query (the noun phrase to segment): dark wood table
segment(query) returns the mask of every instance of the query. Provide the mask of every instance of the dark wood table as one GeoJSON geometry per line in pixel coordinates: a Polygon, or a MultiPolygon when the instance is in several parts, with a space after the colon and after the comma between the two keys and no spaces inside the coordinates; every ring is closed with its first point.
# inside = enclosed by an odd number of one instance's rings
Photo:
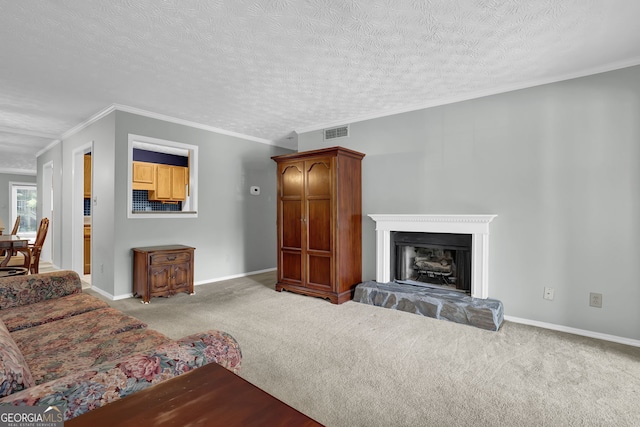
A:
{"type": "Polygon", "coordinates": [[[0,278],[3,277],[8,277],[22,275],[27,275],[28,271],[28,269],[27,268],[19,267],[0,267],[0,278]]]}
{"type": "Polygon", "coordinates": [[[28,246],[29,240],[13,235],[0,235],[0,253],[4,252],[5,256],[0,263],[0,267],[6,267],[14,251],[18,251],[24,254],[25,259],[23,267],[28,268],[30,267],[31,259],[31,254],[28,246]]]}
{"type": "Polygon", "coordinates": [[[65,422],[65,427],[140,426],[204,426],[208,427],[223,426],[293,426],[323,426],[317,422],[215,363],[211,363],[91,411],[65,422]]]}

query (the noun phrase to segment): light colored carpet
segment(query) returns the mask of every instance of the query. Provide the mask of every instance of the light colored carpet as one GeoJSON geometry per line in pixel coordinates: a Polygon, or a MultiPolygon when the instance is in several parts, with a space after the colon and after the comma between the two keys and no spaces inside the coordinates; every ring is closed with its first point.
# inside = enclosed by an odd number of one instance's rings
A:
{"type": "Polygon", "coordinates": [[[640,425],[640,348],[633,347],[507,322],[496,332],[352,302],[336,306],[323,300],[274,290],[275,272],[195,287],[196,295],[179,294],[169,298],[155,298],[146,306],[137,299],[110,301],[111,305],[147,322],[149,326],[174,338],[209,329],[219,329],[231,333],[240,343],[243,353],[242,377],[327,426],[625,426],[640,425]]]}

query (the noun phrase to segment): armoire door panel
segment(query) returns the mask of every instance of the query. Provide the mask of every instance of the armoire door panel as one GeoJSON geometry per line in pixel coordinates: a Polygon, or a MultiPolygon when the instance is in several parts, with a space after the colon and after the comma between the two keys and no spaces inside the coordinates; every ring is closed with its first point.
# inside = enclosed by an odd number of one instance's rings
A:
{"type": "Polygon", "coordinates": [[[309,200],[307,205],[308,207],[308,241],[307,248],[310,250],[331,251],[331,236],[332,232],[331,221],[331,200],[309,200]]]}
{"type": "Polygon", "coordinates": [[[322,196],[327,197],[331,197],[331,178],[330,159],[323,159],[322,161],[308,162],[307,171],[307,197],[322,196]]]}
{"type": "Polygon", "coordinates": [[[281,260],[280,279],[298,282],[301,282],[302,278],[302,254],[299,252],[289,252],[281,251],[281,260]]]}
{"type": "Polygon", "coordinates": [[[302,248],[302,238],[301,233],[302,227],[301,223],[302,216],[301,201],[293,201],[285,200],[281,202],[281,213],[282,217],[281,220],[283,224],[288,224],[288,226],[282,228],[282,246],[288,248],[302,248]]]}
{"type": "Polygon", "coordinates": [[[281,182],[281,197],[293,197],[297,196],[301,198],[303,193],[303,172],[301,168],[296,164],[285,167],[282,173],[281,182]]]}
{"type": "Polygon", "coordinates": [[[331,256],[316,256],[310,255],[307,257],[308,261],[308,281],[307,286],[315,288],[326,288],[331,289],[333,285],[331,278],[332,277],[331,270],[331,256]]]}

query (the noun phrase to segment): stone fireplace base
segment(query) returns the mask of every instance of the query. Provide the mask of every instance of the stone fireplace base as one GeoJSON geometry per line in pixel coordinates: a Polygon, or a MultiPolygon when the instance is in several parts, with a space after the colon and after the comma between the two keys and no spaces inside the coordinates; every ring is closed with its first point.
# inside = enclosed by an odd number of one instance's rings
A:
{"type": "Polygon", "coordinates": [[[488,330],[498,331],[504,319],[504,309],[501,301],[492,299],[484,299],[474,298],[460,292],[393,282],[383,283],[368,281],[356,286],[353,301],[381,307],[389,308],[469,325],[488,330]]]}

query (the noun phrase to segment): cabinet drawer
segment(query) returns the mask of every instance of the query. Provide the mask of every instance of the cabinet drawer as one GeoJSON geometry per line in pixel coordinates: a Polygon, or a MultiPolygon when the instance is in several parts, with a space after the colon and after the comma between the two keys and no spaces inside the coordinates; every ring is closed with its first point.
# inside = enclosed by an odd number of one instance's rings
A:
{"type": "Polygon", "coordinates": [[[190,261],[191,257],[190,253],[184,252],[177,252],[173,253],[167,253],[155,254],[151,255],[151,259],[150,264],[153,265],[174,264],[178,263],[182,263],[190,261]]]}

